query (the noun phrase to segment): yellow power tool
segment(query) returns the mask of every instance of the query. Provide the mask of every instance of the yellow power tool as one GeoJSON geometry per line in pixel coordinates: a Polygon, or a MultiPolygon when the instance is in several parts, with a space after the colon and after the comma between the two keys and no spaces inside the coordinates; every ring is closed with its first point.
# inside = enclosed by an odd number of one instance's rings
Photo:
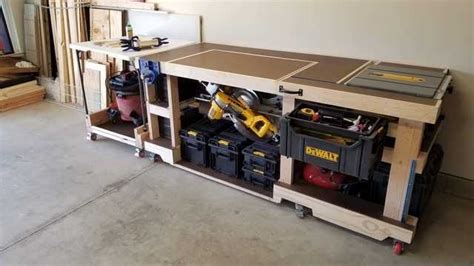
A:
{"type": "Polygon", "coordinates": [[[274,141],[279,142],[279,132],[277,127],[266,117],[253,110],[244,100],[236,99],[222,91],[216,84],[209,83],[206,87],[206,89],[211,96],[211,108],[209,109],[208,116],[210,120],[216,120],[225,118],[230,120],[233,122],[236,129],[245,136],[255,140],[266,140],[270,138],[274,141]]]}

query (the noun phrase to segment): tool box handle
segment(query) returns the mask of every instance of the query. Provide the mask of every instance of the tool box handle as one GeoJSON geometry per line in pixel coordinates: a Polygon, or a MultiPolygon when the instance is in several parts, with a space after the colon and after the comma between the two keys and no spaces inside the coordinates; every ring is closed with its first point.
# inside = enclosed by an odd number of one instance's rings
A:
{"type": "Polygon", "coordinates": [[[231,154],[225,154],[218,151],[216,153],[216,157],[219,158],[220,158],[224,159],[228,161],[232,161],[233,160],[231,156],[229,155],[231,154]]]}

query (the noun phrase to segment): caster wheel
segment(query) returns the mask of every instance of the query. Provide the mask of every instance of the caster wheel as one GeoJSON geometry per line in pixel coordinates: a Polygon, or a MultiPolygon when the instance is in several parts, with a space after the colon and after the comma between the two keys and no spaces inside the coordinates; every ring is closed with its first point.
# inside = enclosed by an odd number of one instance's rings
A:
{"type": "Polygon", "coordinates": [[[145,156],[145,152],[144,150],[136,149],[136,151],[134,155],[138,158],[144,158],[145,156]]]}
{"type": "Polygon", "coordinates": [[[401,255],[403,253],[404,249],[404,243],[399,241],[396,241],[393,246],[393,255],[401,255]]]}
{"type": "Polygon", "coordinates": [[[306,217],[307,211],[304,206],[297,204],[295,204],[295,213],[298,218],[302,219],[306,217]]]}
{"type": "Polygon", "coordinates": [[[162,162],[162,159],[160,155],[156,154],[150,154],[150,157],[149,157],[151,161],[156,163],[161,162],[162,162]]]}
{"type": "Polygon", "coordinates": [[[93,133],[88,133],[87,138],[87,140],[94,141],[98,140],[97,139],[97,134],[93,133]]]}

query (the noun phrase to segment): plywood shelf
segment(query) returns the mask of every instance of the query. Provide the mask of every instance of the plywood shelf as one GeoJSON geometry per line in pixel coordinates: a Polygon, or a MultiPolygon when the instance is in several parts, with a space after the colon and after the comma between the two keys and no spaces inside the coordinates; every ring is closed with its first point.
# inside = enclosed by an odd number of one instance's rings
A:
{"type": "Polygon", "coordinates": [[[238,178],[230,177],[224,174],[218,172],[210,168],[199,166],[189,162],[182,160],[175,164],[175,166],[193,173],[205,178],[233,188],[250,194],[267,200],[273,201],[273,195],[272,191],[269,191],[238,178]]]}
{"type": "Polygon", "coordinates": [[[132,122],[121,121],[120,119],[114,123],[111,121],[107,121],[99,125],[91,126],[91,132],[102,136],[111,139],[136,147],[136,142],[134,132],[135,126],[132,122]]]}
{"type": "Polygon", "coordinates": [[[274,197],[275,201],[279,202],[283,199],[302,205],[308,208],[312,209],[313,216],[376,239],[383,240],[389,237],[403,241],[407,243],[411,243],[416,228],[417,218],[412,216],[408,216],[407,223],[403,223],[383,216],[383,206],[354,197],[342,194],[336,191],[327,190],[314,186],[306,184],[301,181],[296,181],[291,185],[280,182],[276,183],[274,187],[274,197]]]}
{"type": "Polygon", "coordinates": [[[152,102],[147,104],[147,108],[151,114],[152,114],[167,118],[170,118],[170,112],[168,107],[168,103],[164,102],[152,102]]]}

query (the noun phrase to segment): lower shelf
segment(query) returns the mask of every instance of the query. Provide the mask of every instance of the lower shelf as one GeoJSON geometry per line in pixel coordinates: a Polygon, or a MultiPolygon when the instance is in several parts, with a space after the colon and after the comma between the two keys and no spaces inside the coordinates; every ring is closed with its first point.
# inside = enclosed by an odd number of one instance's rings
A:
{"type": "Polygon", "coordinates": [[[326,190],[318,187],[300,183],[296,183],[291,185],[279,182],[274,185],[273,196],[276,202],[280,202],[284,199],[304,206],[313,210],[313,216],[351,230],[381,241],[389,237],[395,239],[408,243],[412,241],[416,227],[417,221],[416,217],[409,216],[406,223],[400,222],[383,216],[383,206],[378,205],[358,198],[342,194],[336,191],[326,190]]]}
{"type": "Polygon", "coordinates": [[[102,136],[108,138],[127,144],[132,146],[136,146],[136,142],[134,133],[135,125],[132,123],[119,120],[115,124],[109,121],[99,125],[92,126],[91,129],[92,132],[102,136]]]}
{"type": "Polygon", "coordinates": [[[236,189],[253,195],[273,202],[273,193],[258,186],[252,184],[241,179],[234,178],[218,172],[210,168],[202,167],[186,161],[182,160],[173,165],[175,166],[219,183],[236,189]]]}

